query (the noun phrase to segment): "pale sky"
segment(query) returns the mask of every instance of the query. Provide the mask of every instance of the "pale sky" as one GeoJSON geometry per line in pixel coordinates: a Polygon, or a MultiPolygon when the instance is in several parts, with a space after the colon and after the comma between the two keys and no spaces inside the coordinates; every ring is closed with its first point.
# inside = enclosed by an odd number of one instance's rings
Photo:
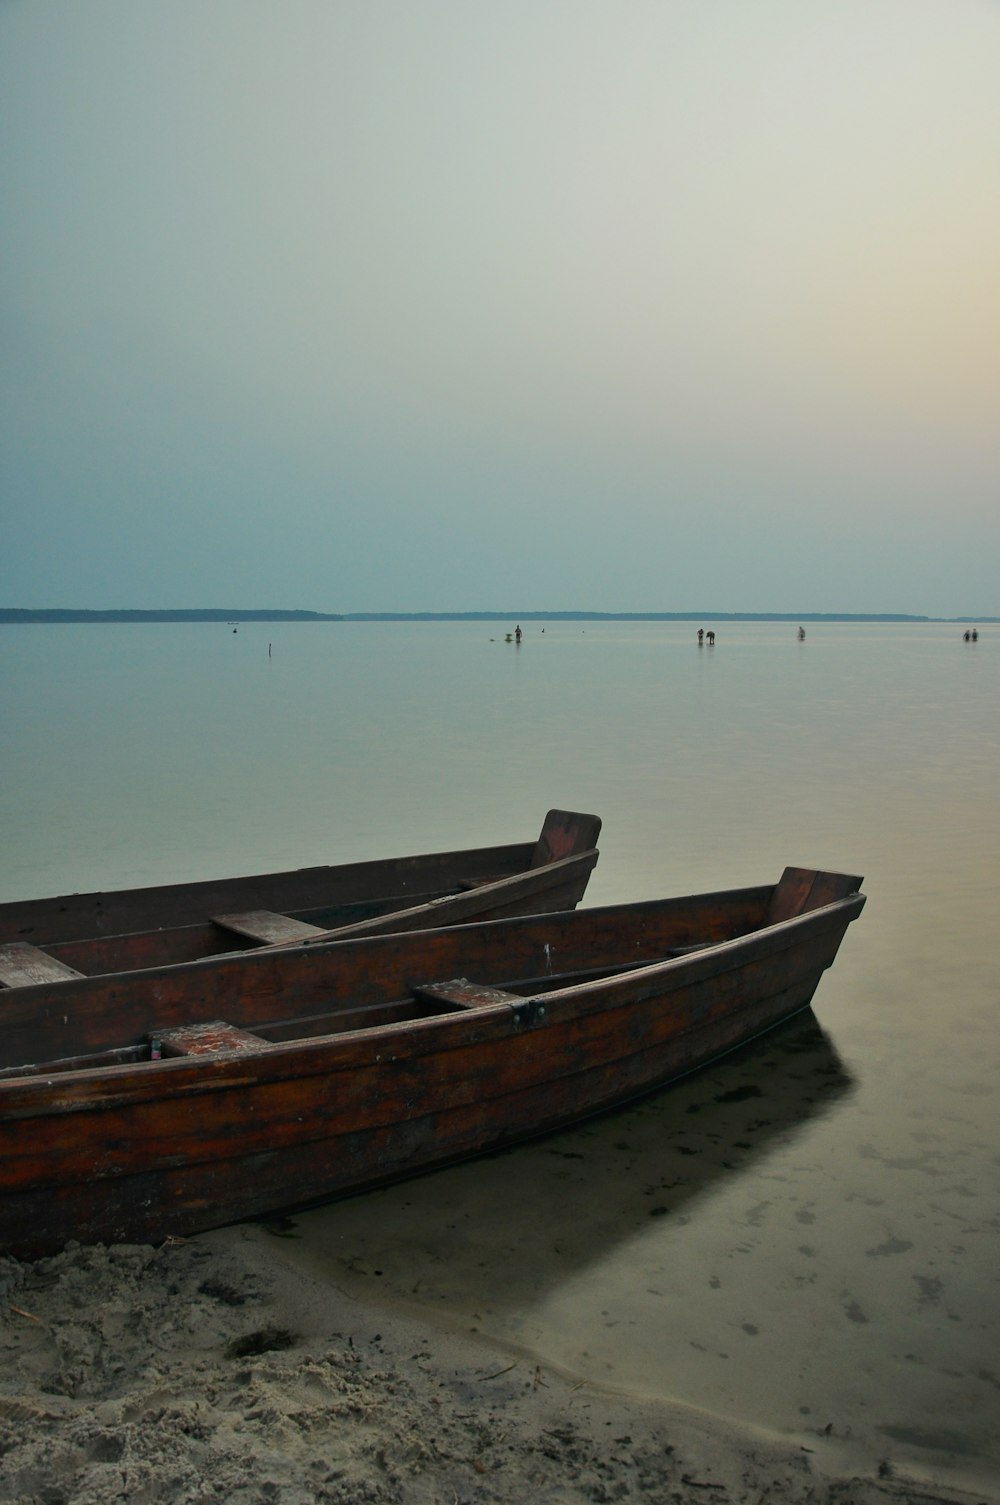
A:
{"type": "Polygon", "coordinates": [[[1000,614],[1000,3],[996,0],[0,0],[0,606],[277,608],[341,611],[501,610],[907,612],[946,616],[1000,614]]]}

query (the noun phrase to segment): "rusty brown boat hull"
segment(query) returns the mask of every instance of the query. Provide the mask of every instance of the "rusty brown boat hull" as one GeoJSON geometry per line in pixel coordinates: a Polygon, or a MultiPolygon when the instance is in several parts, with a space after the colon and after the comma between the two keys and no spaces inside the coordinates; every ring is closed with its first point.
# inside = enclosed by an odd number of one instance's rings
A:
{"type": "Polygon", "coordinates": [[[548,812],[537,840],[517,844],[126,891],[72,895],[0,905],[0,1000],[6,987],[175,964],[271,944],[313,944],[329,939],[428,928],[573,908],[583,896],[598,856],[599,817],[555,808],[548,812]]]}
{"type": "Polygon", "coordinates": [[[52,1252],[72,1238],[84,1241],[158,1241],[368,1188],[553,1130],[636,1097],[711,1060],[805,1008],[865,901],[855,877],[789,868],[778,884],[753,889],[206,960],[181,967],[18,990],[5,999],[0,1039],[0,1250],[26,1258],[52,1252]]]}

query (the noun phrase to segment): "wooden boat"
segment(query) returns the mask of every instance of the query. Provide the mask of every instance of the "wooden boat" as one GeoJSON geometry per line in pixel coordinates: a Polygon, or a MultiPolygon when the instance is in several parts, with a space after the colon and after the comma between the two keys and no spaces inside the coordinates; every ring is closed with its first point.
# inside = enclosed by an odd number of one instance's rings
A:
{"type": "Polygon", "coordinates": [[[0,1251],[28,1258],[57,1250],[67,1241],[156,1241],[353,1192],[534,1136],[621,1103],[699,1066],[808,1006],[847,929],[865,903],[858,877],[788,868],[777,884],[721,893],[220,957],[131,973],[11,989],[0,1006],[0,1251]]]}
{"type": "Polygon", "coordinates": [[[438,927],[509,916],[573,908],[580,901],[599,855],[596,844],[602,822],[596,816],[554,809],[548,812],[537,840],[520,844],[305,869],[247,877],[105,893],[78,894],[0,905],[0,989],[171,964],[258,946],[310,944],[335,938],[438,927]]]}

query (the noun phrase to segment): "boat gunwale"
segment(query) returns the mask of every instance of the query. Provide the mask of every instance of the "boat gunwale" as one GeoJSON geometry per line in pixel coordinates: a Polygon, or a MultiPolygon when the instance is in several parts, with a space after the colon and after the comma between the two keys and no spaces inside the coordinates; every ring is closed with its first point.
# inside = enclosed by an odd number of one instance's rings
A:
{"type": "MultiPolygon", "coordinates": [[[[341,864],[314,864],[296,868],[246,873],[231,877],[200,878],[170,883],[146,885],[131,889],[105,889],[72,891],[65,894],[42,895],[33,898],[0,901],[0,916],[30,912],[64,902],[78,907],[92,903],[147,903],[159,898],[167,899],[210,892],[232,886],[293,883],[327,883],[332,874],[354,877],[366,872],[401,872],[426,868],[431,871],[451,865],[460,866],[477,861],[510,864],[512,873],[528,862],[537,844],[537,837],[531,840],[476,848],[465,848],[393,857],[363,859],[341,864]]],[[[141,931],[112,932],[118,934],[143,933],[149,927],[143,926],[141,931]]],[[[40,944],[58,944],[57,940],[40,944]]]]}

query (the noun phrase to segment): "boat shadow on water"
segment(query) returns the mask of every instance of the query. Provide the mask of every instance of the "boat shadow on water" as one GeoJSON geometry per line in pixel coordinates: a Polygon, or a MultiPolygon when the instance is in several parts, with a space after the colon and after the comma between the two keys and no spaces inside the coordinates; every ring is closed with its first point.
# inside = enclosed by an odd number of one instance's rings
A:
{"type": "Polygon", "coordinates": [[[283,1238],[290,1259],[340,1283],[424,1307],[485,1300],[509,1308],[536,1301],[549,1289],[599,1263],[661,1219],[675,1227],[693,1217],[696,1206],[741,1178],[759,1173],[769,1154],[785,1146],[851,1095],[855,1083],[811,1009],[682,1080],[575,1127],[403,1183],[257,1225],[263,1234],[283,1238]]]}

